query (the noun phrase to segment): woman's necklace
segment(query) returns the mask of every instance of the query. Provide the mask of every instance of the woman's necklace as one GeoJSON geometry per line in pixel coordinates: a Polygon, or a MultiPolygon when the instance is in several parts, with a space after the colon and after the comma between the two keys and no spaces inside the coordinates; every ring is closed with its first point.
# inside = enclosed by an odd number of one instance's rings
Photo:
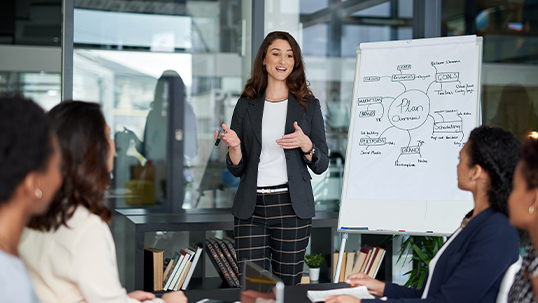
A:
{"type": "Polygon", "coordinates": [[[472,218],[464,218],[462,221],[460,227],[461,225],[461,229],[462,228],[466,227],[469,222],[471,219],[472,218]]]}
{"type": "Polygon", "coordinates": [[[5,251],[9,253],[17,256],[18,254],[17,245],[16,245],[6,237],[0,234],[0,248],[5,251]]]}
{"type": "Polygon", "coordinates": [[[268,97],[264,98],[268,101],[273,102],[277,102],[282,101],[288,99],[288,96],[284,96],[286,97],[276,98],[266,98],[268,97]]]}

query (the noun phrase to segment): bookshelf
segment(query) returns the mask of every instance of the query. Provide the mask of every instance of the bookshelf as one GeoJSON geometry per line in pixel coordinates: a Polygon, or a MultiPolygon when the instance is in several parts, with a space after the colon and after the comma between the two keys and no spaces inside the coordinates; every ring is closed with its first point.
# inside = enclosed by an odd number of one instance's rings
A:
{"type": "MultiPolygon", "coordinates": [[[[198,243],[213,235],[213,231],[233,231],[233,217],[229,209],[192,209],[177,213],[153,213],[147,209],[116,209],[111,227],[115,239],[121,280],[128,292],[138,289],[143,289],[144,271],[144,258],[145,238],[147,234],[161,231],[174,232],[188,232],[188,242],[198,243]]],[[[317,212],[312,222],[311,243],[312,251],[326,255],[329,261],[333,250],[338,218],[338,212],[317,212]]],[[[206,267],[213,267],[207,256],[207,252],[204,249],[195,273],[188,289],[212,289],[225,287],[219,277],[206,277],[206,267]]],[[[321,276],[330,276],[331,264],[326,264],[321,270],[321,276]]]]}

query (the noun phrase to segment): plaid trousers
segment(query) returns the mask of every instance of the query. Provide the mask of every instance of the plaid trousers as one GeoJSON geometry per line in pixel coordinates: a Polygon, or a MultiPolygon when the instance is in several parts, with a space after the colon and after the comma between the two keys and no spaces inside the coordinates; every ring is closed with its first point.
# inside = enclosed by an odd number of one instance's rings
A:
{"type": "Polygon", "coordinates": [[[303,269],[305,250],[308,244],[310,236],[312,219],[299,219],[293,210],[289,193],[284,193],[258,194],[254,213],[251,218],[243,220],[236,217],[234,221],[234,228],[237,259],[239,263],[247,261],[252,261],[266,270],[272,269],[273,274],[277,276],[287,285],[298,285],[301,280],[303,269]]]}

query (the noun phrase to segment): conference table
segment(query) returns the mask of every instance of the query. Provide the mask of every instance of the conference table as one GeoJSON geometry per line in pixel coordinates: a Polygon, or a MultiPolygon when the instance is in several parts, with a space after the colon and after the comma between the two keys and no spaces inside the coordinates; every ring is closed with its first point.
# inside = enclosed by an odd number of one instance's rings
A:
{"type": "MultiPolygon", "coordinates": [[[[336,284],[332,283],[306,284],[302,284],[295,286],[286,286],[284,289],[284,302],[303,303],[312,303],[307,297],[306,294],[308,290],[326,290],[349,287],[346,283],[341,282],[336,284]]],[[[203,299],[210,299],[233,302],[240,301],[241,292],[239,288],[224,288],[226,289],[204,290],[190,290],[184,291],[189,303],[195,303],[203,299]]]]}

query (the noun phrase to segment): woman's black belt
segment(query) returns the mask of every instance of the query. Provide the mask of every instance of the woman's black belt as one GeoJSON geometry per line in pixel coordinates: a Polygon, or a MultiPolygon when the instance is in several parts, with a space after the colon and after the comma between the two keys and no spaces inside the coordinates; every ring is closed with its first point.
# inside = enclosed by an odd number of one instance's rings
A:
{"type": "Polygon", "coordinates": [[[276,193],[281,193],[288,192],[288,184],[282,184],[282,185],[263,187],[257,187],[257,193],[267,194],[276,193]]]}

